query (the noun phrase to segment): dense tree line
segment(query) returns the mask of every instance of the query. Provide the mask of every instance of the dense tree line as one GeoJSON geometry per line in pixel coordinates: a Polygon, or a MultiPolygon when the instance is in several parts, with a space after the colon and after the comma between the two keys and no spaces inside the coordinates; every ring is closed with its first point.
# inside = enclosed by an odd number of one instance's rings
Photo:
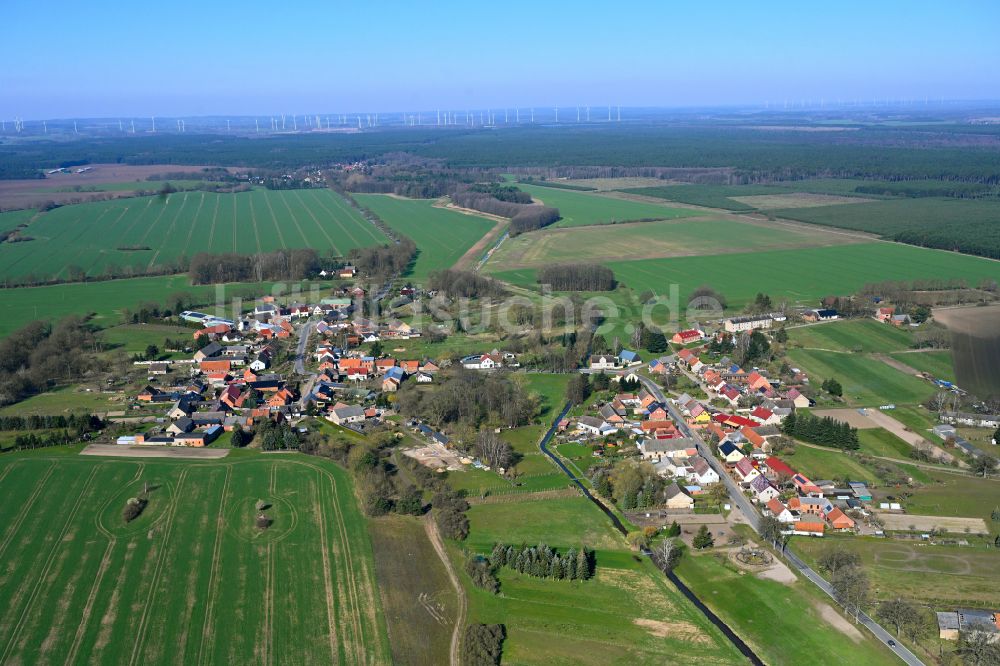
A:
{"type": "Polygon", "coordinates": [[[439,426],[460,425],[475,428],[489,424],[497,424],[507,427],[514,427],[527,424],[537,411],[537,401],[530,395],[525,387],[511,375],[506,373],[485,373],[460,369],[439,374],[437,384],[430,386],[418,386],[413,382],[405,383],[397,395],[397,405],[400,412],[409,416],[425,418],[439,426]]]}
{"type": "Polygon", "coordinates": [[[55,324],[39,321],[31,322],[0,341],[0,405],[11,404],[31,395],[48,389],[61,382],[80,379],[99,367],[93,352],[100,348],[92,327],[77,317],[70,317],[55,324]]]}
{"type": "Polygon", "coordinates": [[[496,666],[501,663],[503,643],[506,637],[506,629],[504,624],[477,624],[466,625],[462,642],[461,655],[461,665],[466,666],[496,666]]]}
{"type": "Polygon", "coordinates": [[[384,245],[351,249],[348,254],[348,261],[357,268],[360,273],[367,276],[383,278],[399,274],[405,271],[415,259],[417,252],[417,247],[411,239],[404,237],[400,237],[398,242],[384,245]]]}
{"type": "Polygon", "coordinates": [[[610,291],[616,288],[616,282],[614,274],[610,268],[597,264],[561,264],[546,266],[539,269],[537,281],[542,284],[550,285],[554,291],[610,291]]]}
{"type": "Polygon", "coordinates": [[[189,274],[193,284],[210,284],[230,282],[255,282],[278,280],[301,280],[318,273],[320,269],[319,255],[316,250],[309,248],[301,249],[283,249],[251,255],[198,253],[190,261],[189,274]]]}
{"type": "Polygon", "coordinates": [[[501,282],[494,279],[482,276],[474,272],[455,269],[446,269],[430,273],[428,284],[429,290],[442,292],[453,298],[459,297],[472,298],[501,298],[508,293],[501,282]]]}
{"type": "Polygon", "coordinates": [[[857,429],[851,427],[848,423],[836,420],[831,417],[818,417],[807,414],[800,414],[793,412],[782,423],[782,431],[791,437],[818,444],[848,450],[857,450],[860,446],[857,429]]]}
{"type": "Polygon", "coordinates": [[[280,423],[267,419],[254,427],[253,438],[258,440],[262,451],[293,450],[299,449],[299,438],[297,432],[285,422],[280,423]]]}
{"type": "Polygon", "coordinates": [[[68,415],[39,415],[17,416],[0,416],[0,431],[40,430],[45,429],[70,429],[80,434],[97,431],[104,427],[104,423],[98,416],[89,414],[72,414],[68,415]]]}
{"type": "Polygon", "coordinates": [[[432,499],[433,515],[441,534],[447,538],[458,540],[463,540],[468,536],[469,528],[469,522],[465,512],[469,510],[469,504],[464,498],[464,491],[456,491],[446,487],[439,490],[432,499]]]}
{"type": "Polygon", "coordinates": [[[29,450],[54,446],[66,445],[80,440],[80,434],[72,434],[66,430],[59,430],[59,431],[43,433],[29,433],[16,436],[13,443],[14,450],[29,450]]]}
{"type": "Polygon", "coordinates": [[[556,551],[543,543],[536,546],[522,545],[518,547],[497,542],[492,551],[489,560],[494,566],[511,568],[521,573],[541,578],[550,578],[560,580],[586,580],[593,577],[596,563],[594,551],[586,547],[582,547],[578,550],[571,548],[561,555],[556,551]]]}

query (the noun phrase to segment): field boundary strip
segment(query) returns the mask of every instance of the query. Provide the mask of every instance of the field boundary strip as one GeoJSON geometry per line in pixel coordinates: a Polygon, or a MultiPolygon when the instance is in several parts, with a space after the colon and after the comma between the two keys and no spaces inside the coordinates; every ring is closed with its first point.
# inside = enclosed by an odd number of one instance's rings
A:
{"type": "MultiPolygon", "coordinates": [[[[176,226],[177,222],[184,210],[188,201],[189,192],[184,192],[181,204],[166,231],[163,238],[160,242],[156,243],[157,247],[152,257],[147,265],[147,270],[154,266],[155,262],[162,250],[163,244],[169,241],[173,231],[176,226]]],[[[145,244],[146,236],[142,239],[139,244],[145,244]]],[[[192,220],[192,226],[193,226],[196,220],[192,220]]],[[[149,229],[146,233],[148,236],[149,229]]]]}
{"type": "Polygon", "coordinates": [[[112,536],[109,541],[99,565],[97,574],[92,585],[84,607],[82,611],[75,635],[66,659],[66,664],[76,663],[76,656],[81,646],[100,589],[110,564],[112,554],[117,544],[117,538],[112,536]]]}
{"type": "Polygon", "coordinates": [[[97,473],[104,466],[99,464],[93,467],[63,525],[46,558],[45,563],[34,585],[17,622],[11,631],[10,636],[0,657],[0,663],[6,663],[12,649],[17,643],[25,621],[45,581],[49,574],[58,552],[62,546],[67,533],[83,503],[81,499],[86,495],[97,473]]]}
{"type": "Polygon", "coordinates": [[[215,203],[213,208],[212,219],[207,242],[203,246],[206,251],[211,251],[213,244],[218,215],[218,211],[221,198],[217,193],[215,199],[215,203]]]}
{"type": "Polygon", "coordinates": [[[328,549],[326,526],[325,504],[321,489],[322,485],[317,479],[316,485],[319,508],[317,519],[320,533],[320,547],[323,566],[324,588],[325,586],[328,626],[328,631],[331,653],[331,661],[334,663],[338,662],[337,633],[335,615],[335,606],[332,576],[332,565],[328,549]]]}
{"type": "Polygon", "coordinates": [[[215,584],[221,559],[221,544],[224,532],[227,499],[232,470],[232,465],[227,463],[225,477],[216,522],[217,531],[213,549],[209,575],[205,615],[203,622],[202,638],[200,643],[197,662],[199,666],[204,663],[204,658],[206,643],[214,638],[213,625],[213,613],[216,602],[216,588],[215,584]]]}
{"type": "Polygon", "coordinates": [[[136,664],[140,654],[145,644],[150,610],[156,597],[160,579],[169,548],[169,541],[182,490],[188,473],[188,468],[184,468],[178,477],[176,491],[173,495],[168,517],[163,529],[162,545],[160,549],[154,569],[149,593],[144,604],[139,624],[136,630],[136,639],[129,662],[130,666],[136,664]]]}
{"type": "Polygon", "coordinates": [[[252,192],[250,196],[247,197],[251,221],[252,222],[255,238],[258,254],[262,254],[263,253],[258,226],[253,201],[252,192]]]}
{"type": "MultiPolygon", "coordinates": [[[[384,236],[380,239],[376,233],[377,227],[364,220],[360,213],[346,203],[346,200],[340,195],[334,192],[330,192],[330,199],[336,208],[343,211],[350,219],[356,215],[360,218],[360,225],[376,244],[383,244],[387,240],[384,236]]],[[[320,197],[316,196],[319,202],[320,197]]],[[[319,205],[323,205],[321,201],[319,205]]]]}

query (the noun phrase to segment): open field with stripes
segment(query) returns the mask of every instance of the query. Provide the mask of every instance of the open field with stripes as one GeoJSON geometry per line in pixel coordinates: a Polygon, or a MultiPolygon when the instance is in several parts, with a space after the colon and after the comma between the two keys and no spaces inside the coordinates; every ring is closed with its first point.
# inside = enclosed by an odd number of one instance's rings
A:
{"type": "Polygon", "coordinates": [[[392,228],[412,239],[417,245],[418,255],[411,273],[405,277],[424,279],[434,271],[453,267],[459,259],[496,225],[496,221],[475,215],[463,213],[441,207],[436,200],[409,199],[381,194],[354,194],[354,198],[363,206],[371,210],[392,228]]]}
{"type": "Polygon", "coordinates": [[[34,240],[0,244],[0,278],[65,278],[77,269],[93,277],[114,270],[140,275],[151,270],[161,269],[183,256],[190,257],[200,252],[251,254],[285,248],[310,248],[345,256],[351,248],[387,243],[385,235],[366,220],[339,195],[326,189],[269,191],[262,189],[226,195],[196,191],[66,206],[38,215],[21,234],[34,240]]]}
{"type": "Polygon", "coordinates": [[[349,478],[342,470],[321,460],[250,455],[211,463],[101,460],[51,454],[7,456],[0,463],[0,495],[9,516],[0,530],[0,663],[48,664],[63,663],[170,664],[389,663],[390,657],[366,525],[356,507],[349,478]],[[150,486],[148,506],[138,518],[126,524],[121,513],[127,499],[138,495],[146,482],[150,486]],[[257,500],[265,501],[274,524],[264,531],[254,526],[257,500]]]}

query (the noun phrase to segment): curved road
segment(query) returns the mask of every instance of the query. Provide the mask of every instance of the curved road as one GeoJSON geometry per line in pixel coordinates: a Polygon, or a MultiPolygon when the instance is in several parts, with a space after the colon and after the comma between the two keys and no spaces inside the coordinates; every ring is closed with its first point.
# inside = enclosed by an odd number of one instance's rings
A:
{"type": "MultiPolygon", "coordinates": [[[[711,452],[696,431],[692,430],[672,402],[667,400],[659,386],[646,377],[640,376],[640,380],[649,392],[660,402],[666,406],[671,416],[684,436],[694,440],[698,451],[708,462],[726,484],[732,501],[744,515],[752,528],[759,533],[761,516],[749,501],[721,463],[711,452]]],[[[898,657],[911,666],[924,666],[922,661],[904,646],[898,643],[892,635],[866,614],[861,613],[858,618],[858,622],[867,628],[898,657]],[[891,640],[895,645],[888,645],[891,640]]],[[[830,584],[792,552],[786,549],[782,549],[783,556],[801,573],[835,601],[836,599],[830,584]]]]}

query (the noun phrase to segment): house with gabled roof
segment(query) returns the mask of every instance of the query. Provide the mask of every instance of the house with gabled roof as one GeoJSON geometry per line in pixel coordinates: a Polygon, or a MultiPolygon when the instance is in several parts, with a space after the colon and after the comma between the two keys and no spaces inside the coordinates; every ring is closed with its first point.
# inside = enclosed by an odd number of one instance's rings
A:
{"type": "Polygon", "coordinates": [[[808,520],[800,520],[791,524],[790,533],[794,535],[820,537],[824,536],[825,530],[825,525],[822,521],[808,520]]]}
{"type": "Polygon", "coordinates": [[[603,354],[601,355],[592,355],[589,360],[589,368],[595,370],[605,370],[617,368],[617,359],[615,356],[608,354],[603,354]]]}
{"type": "Polygon", "coordinates": [[[804,395],[796,388],[790,388],[787,392],[785,397],[793,402],[795,408],[807,408],[810,404],[809,398],[804,395]]]}
{"type": "Polygon", "coordinates": [[[743,453],[731,441],[724,441],[719,445],[718,450],[719,456],[728,463],[735,464],[745,457],[743,453]]]}
{"type": "Polygon", "coordinates": [[[750,490],[755,496],[758,502],[765,503],[780,496],[780,492],[762,475],[758,475],[750,484],[750,490]]]}
{"type": "Polygon", "coordinates": [[[706,459],[700,455],[695,455],[690,458],[690,464],[695,482],[702,486],[713,484],[722,481],[719,475],[712,467],[706,459]]]}
{"type": "Polygon", "coordinates": [[[776,497],[766,501],[766,507],[773,517],[782,523],[791,523],[795,521],[795,519],[790,510],[776,497]]]}
{"type": "Polygon", "coordinates": [[[736,462],[734,468],[734,474],[739,481],[745,485],[749,485],[752,481],[762,474],[753,466],[752,461],[749,457],[743,457],[736,462]]]}
{"type": "Polygon", "coordinates": [[[664,490],[665,504],[668,509],[693,509],[694,505],[694,500],[686,490],[674,482],[667,486],[664,490]]]}

